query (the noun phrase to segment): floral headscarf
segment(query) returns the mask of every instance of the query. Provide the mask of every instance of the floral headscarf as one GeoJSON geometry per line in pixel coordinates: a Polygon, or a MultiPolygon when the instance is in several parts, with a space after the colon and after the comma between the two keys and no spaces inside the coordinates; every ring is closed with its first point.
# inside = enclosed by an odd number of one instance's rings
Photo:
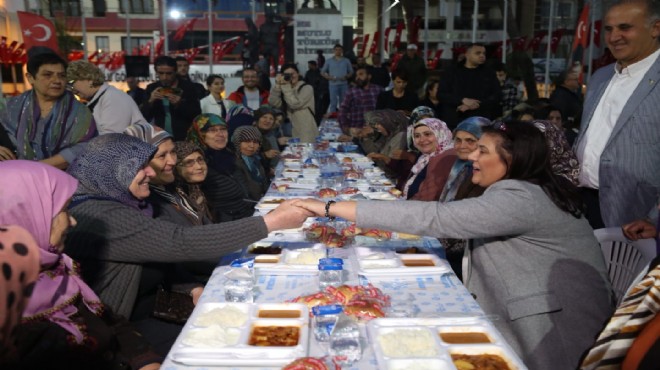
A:
{"type": "Polygon", "coordinates": [[[192,142],[201,148],[207,148],[203,138],[205,132],[211,127],[220,125],[221,126],[227,127],[226,121],[221,117],[215,114],[209,113],[204,113],[199,115],[194,118],[191,126],[188,131],[186,140],[192,142]]]}
{"type": "Polygon", "coordinates": [[[544,120],[535,120],[531,123],[540,130],[545,135],[547,144],[550,151],[550,163],[552,171],[555,175],[561,176],[567,179],[575,185],[579,185],[579,164],[576,155],[571,148],[563,131],[552,123],[544,120]]]}
{"type": "Polygon", "coordinates": [[[82,299],[82,303],[94,314],[101,315],[103,308],[101,301],[88,285],[80,278],[78,265],[57,246],[52,246],[50,240],[52,223],[55,216],[59,214],[74,193],[78,184],[75,178],[51,166],[32,161],[16,160],[0,162],[0,204],[0,224],[13,224],[25,228],[34,238],[40,249],[39,259],[41,270],[31,298],[23,314],[23,320],[47,320],[65,329],[78,344],[84,342],[86,327],[79,322],[70,318],[79,311],[75,304],[78,298],[82,299]]]}
{"type": "Polygon", "coordinates": [[[85,149],[77,158],[73,165],[69,167],[68,172],[80,182],[72,200],[72,206],[90,199],[102,199],[116,201],[141,211],[146,215],[151,216],[153,211],[146,201],[135,198],[129,190],[130,185],[139,170],[146,166],[150,159],[157,150],[156,146],[147,143],[138,138],[123,134],[110,133],[100,136],[90,141],[85,149]]]}
{"type": "Polygon", "coordinates": [[[418,121],[423,118],[430,118],[435,117],[435,111],[431,108],[427,106],[419,106],[412,110],[409,120],[409,125],[414,125],[418,121]]]}
{"type": "Polygon", "coordinates": [[[449,149],[453,148],[453,137],[445,122],[435,118],[425,118],[420,120],[415,124],[408,127],[408,138],[409,142],[413,142],[414,129],[421,126],[427,126],[434,134],[437,142],[437,146],[435,152],[428,154],[421,154],[417,161],[411,170],[411,175],[404,187],[404,197],[407,197],[408,190],[418,175],[428,164],[431,158],[440,154],[449,149]]]}

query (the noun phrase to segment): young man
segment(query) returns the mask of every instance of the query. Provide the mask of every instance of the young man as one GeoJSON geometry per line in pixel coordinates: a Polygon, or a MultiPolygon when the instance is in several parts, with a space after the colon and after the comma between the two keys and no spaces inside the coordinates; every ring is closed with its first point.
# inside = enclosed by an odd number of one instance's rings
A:
{"type": "Polygon", "coordinates": [[[350,61],[343,56],[343,46],[337,43],[334,47],[334,56],[326,61],[321,71],[322,76],[329,81],[330,107],[328,113],[334,113],[342,102],[345,95],[348,89],[348,80],[353,74],[353,69],[350,61]]]}
{"type": "Polygon", "coordinates": [[[252,68],[245,68],[242,73],[242,79],[243,85],[229,95],[228,100],[234,103],[243,105],[253,110],[256,110],[263,105],[269,104],[269,91],[259,87],[259,80],[257,71],[252,68]]]}
{"type": "Polygon", "coordinates": [[[356,70],[355,82],[356,86],[351,88],[346,94],[339,110],[338,121],[343,132],[353,137],[355,133],[363,128],[365,123],[364,114],[375,109],[378,96],[383,91],[382,87],[370,83],[371,77],[368,67],[362,67],[356,70]]]}

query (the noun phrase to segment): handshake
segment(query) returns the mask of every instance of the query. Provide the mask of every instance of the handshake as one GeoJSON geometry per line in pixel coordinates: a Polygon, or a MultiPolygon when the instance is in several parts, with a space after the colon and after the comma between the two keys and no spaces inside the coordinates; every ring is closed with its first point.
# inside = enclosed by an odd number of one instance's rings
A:
{"type": "Polygon", "coordinates": [[[300,227],[307,218],[317,216],[325,217],[330,216],[339,216],[353,222],[355,218],[355,202],[325,203],[315,199],[291,199],[283,202],[276,208],[263,217],[269,232],[285,229],[296,228],[300,227]]]}

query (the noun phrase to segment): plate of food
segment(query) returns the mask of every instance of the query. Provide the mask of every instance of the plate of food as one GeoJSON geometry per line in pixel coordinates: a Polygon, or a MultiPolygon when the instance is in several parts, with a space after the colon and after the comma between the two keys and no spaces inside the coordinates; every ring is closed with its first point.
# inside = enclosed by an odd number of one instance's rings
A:
{"type": "Polygon", "coordinates": [[[320,259],[327,257],[327,250],[321,243],[299,242],[258,242],[249,246],[245,253],[245,257],[255,257],[254,266],[258,273],[264,275],[313,275],[318,274],[318,263],[320,259]]]}
{"type": "Polygon", "coordinates": [[[436,254],[424,254],[418,253],[414,254],[398,253],[394,250],[380,248],[360,247],[353,248],[358,264],[358,274],[368,277],[370,276],[377,277],[411,275],[444,274],[452,271],[447,261],[440,259],[436,254]]]}

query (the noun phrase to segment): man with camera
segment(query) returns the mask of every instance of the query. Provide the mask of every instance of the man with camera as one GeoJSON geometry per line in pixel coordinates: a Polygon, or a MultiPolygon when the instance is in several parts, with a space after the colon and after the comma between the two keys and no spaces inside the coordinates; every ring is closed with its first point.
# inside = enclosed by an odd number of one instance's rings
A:
{"type": "Polygon", "coordinates": [[[276,76],[276,82],[271,91],[270,96],[270,104],[274,107],[283,110],[293,125],[293,137],[300,138],[301,142],[313,143],[318,135],[318,130],[315,120],[314,90],[312,86],[305,83],[300,77],[298,69],[295,64],[285,64],[282,68],[283,73],[276,76]]]}

